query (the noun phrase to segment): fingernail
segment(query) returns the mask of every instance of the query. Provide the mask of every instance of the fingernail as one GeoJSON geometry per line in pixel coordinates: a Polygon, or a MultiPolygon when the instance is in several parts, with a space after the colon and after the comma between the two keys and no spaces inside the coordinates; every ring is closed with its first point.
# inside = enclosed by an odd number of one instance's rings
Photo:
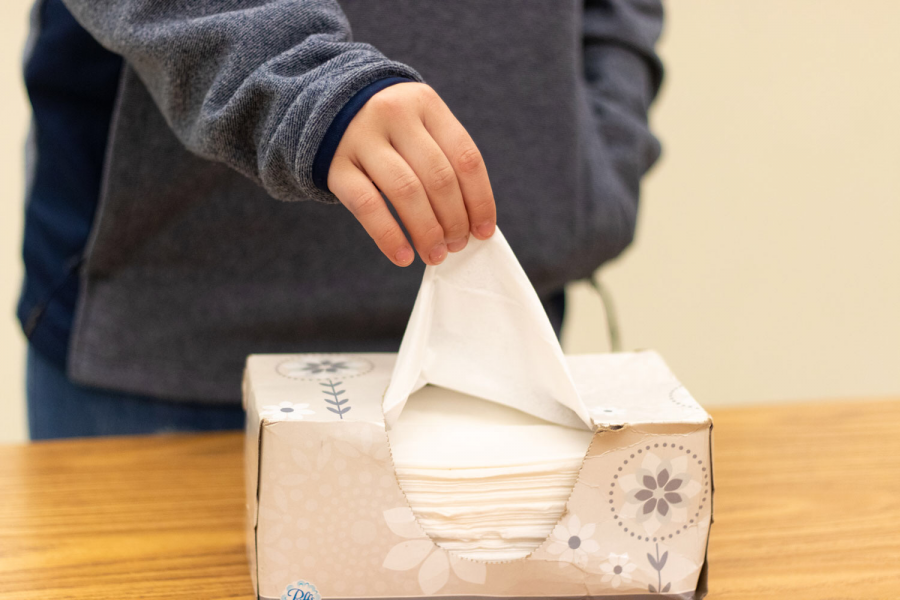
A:
{"type": "Polygon", "coordinates": [[[441,263],[444,259],[446,255],[446,247],[444,243],[441,243],[432,249],[429,255],[430,260],[435,264],[441,263]]]}
{"type": "Polygon", "coordinates": [[[396,251],[395,258],[397,262],[403,265],[407,264],[413,260],[413,252],[411,248],[407,246],[405,246],[396,251]]]}
{"type": "Polygon", "coordinates": [[[463,238],[454,240],[447,243],[447,247],[449,251],[453,252],[457,252],[463,249],[467,244],[467,238],[463,238]]]}
{"type": "Polygon", "coordinates": [[[485,221],[475,226],[475,232],[480,236],[484,238],[490,237],[493,232],[495,227],[493,222],[489,221],[485,221]]]}

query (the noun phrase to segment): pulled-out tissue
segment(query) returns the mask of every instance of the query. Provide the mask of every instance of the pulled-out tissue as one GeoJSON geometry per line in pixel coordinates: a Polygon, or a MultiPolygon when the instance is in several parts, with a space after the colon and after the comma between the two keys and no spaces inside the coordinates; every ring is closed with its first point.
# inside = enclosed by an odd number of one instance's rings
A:
{"type": "Polygon", "coordinates": [[[385,420],[389,428],[395,423],[409,395],[429,383],[502,404],[557,424],[592,430],[591,419],[576,389],[559,343],[536,293],[498,228],[489,240],[471,239],[463,251],[449,255],[441,265],[427,267],[398,355],[391,382],[384,399],[385,420]]]}

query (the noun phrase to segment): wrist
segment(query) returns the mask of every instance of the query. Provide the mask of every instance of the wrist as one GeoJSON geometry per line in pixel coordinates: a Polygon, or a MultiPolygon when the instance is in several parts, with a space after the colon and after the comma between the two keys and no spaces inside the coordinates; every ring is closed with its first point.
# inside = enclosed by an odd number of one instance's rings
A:
{"type": "Polygon", "coordinates": [[[397,76],[380,79],[375,81],[361,89],[349,100],[335,117],[326,132],[318,149],[313,163],[312,172],[313,183],[320,189],[328,191],[327,180],[331,163],[339,143],[351,121],[367,101],[378,92],[393,84],[416,81],[410,78],[397,76]]]}

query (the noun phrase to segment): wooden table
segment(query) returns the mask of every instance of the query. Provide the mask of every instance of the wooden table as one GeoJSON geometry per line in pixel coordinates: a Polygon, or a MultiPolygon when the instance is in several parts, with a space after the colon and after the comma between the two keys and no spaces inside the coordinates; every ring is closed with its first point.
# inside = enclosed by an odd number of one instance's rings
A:
{"type": "MultiPolygon", "coordinates": [[[[53,442],[0,448],[0,598],[7,600],[167,598],[201,600],[253,597],[245,560],[243,518],[242,437],[233,433],[53,442]]],[[[714,410],[715,521],[710,548],[710,599],[900,598],[900,401],[862,401],[714,410]]]]}

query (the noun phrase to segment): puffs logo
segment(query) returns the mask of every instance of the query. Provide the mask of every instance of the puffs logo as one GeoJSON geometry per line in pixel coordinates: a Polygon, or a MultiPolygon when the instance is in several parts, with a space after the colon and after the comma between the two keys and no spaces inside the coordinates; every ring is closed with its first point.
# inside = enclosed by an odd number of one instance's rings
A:
{"type": "Polygon", "coordinates": [[[321,600],[321,595],[313,584],[301,580],[287,586],[281,596],[280,600],[321,600]]]}

